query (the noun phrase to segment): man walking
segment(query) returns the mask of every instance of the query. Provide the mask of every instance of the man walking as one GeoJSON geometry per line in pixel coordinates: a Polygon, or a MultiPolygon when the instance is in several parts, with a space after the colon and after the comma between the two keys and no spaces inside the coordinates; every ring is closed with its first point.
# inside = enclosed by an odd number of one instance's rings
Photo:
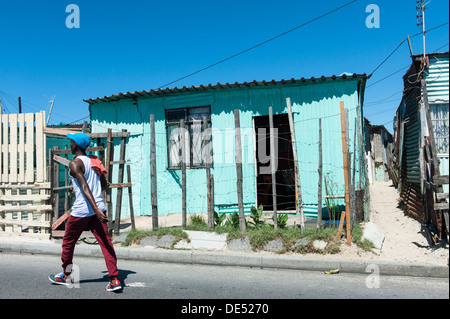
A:
{"type": "Polygon", "coordinates": [[[76,199],[72,207],[72,211],[68,219],[63,239],[61,256],[63,272],[48,277],[53,284],[68,285],[72,284],[71,272],[73,255],[75,246],[82,232],[87,227],[91,230],[100,246],[105,259],[110,281],[105,289],[108,291],[114,291],[123,289],[118,279],[118,271],[116,254],[109,235],[107,225],[108,219],[102,195],[102,185],[106,185],[106,180],[103,174],[105,171],[103,166],[96,156],[90,157],[86,155],[86,149],[90,143],[89,135],[82,133],[66,135],[71,139],[70,145],[72,153],[76,157],[69,163],[70,175],[76,199]]]}

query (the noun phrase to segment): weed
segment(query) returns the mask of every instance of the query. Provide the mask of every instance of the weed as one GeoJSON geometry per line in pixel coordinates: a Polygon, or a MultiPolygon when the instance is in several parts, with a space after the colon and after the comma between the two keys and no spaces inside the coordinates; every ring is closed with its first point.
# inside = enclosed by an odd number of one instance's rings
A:
{"type": "Polygon", "coordinates": [[[239,228],[239,214],[235,211],[231,214],[230,214],[226,222],[225,223],[226,226],[230,226],[234,228],[239,228]]]}
{"type": "Polygon", "coordinates": [[[214,225],[215,227],[220,226],[222,226],[223,223],[226,219],[226,213],[223,213],[219,215],[215,210],[214,213],[214,225]]]}
{"type": "Polygon", "coordinates": [[[253,220],[249,222],[250,224],[257,228],[264,227],[266,224],[265,220],[262,219],[263,207],[261,204],[256,210],[255,206],[251,206],[251,211],[250,218],[253,220]]]}
{"type": "Polygon", "coordinates": [[[340,207],[338,203],[338,199],[332,197],[338,195],[338,190],[337,192],[338,184],[333,181],[332,177],[332,172],[327,172],[324,177],[324,181],[326,192],[327,197],[325,201],[326,206],[330,223],[330,228],[335,228],[336,226],[335,222],[339,211],[340,207]],[[331,198],[328,197],[331,196],[331,198]]]}
{"type": "MultiPolygon", "coordinates": [[[[277,224],[278,228],[284,229],[286,227],[288,219],[288,215],[286,214],[278,214],[277,217],[277,224]]],[[[272,220],[274,221],[274,216],[272,216],[272,220]]]]}
{"type": "Polygon", "coordinates": [[[362,239],[363,235],[363,230],[360,224],[357,224],[353,227],[352,232],[352,240],[357,246],[366,251],[370,251],[374,246],[374,245],[371,241],[366,239],[362,239]]]}
{"type": "Polygon", "coordinates": [[[192,230],[203,231],[207,231],[208,229],[208,225],[207,223],[201,215],[191,215],[189,218],[189,223],[186,228],[187,229],[192,230]]]}
{"type": "Polygon", "coordinates": [[[172,248],[176,243],[182,239],[189,240],[188,235],[184,232],[182,228],[176,227],[172,227],[170,228],[161,228],[156,231],[146,230],[132,230],[128,233],[126,238],[122,245],[123,246],[129,246],[133,244],[139,244],[141,239],[145,237],[156,236],[158,239],[165,235],[174,235],[174,240],[172,243],[172,248]]]}

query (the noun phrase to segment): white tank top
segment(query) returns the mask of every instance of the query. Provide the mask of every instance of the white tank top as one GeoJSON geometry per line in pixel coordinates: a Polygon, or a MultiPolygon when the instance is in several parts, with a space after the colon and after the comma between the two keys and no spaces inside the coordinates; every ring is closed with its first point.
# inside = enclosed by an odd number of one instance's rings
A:
{"type": "MultiPolygon", "coordinates": [[[[85,177],[88,185],[92,193],[96,203],[99,209],[106,212],[106,208],[103,201],[100,179],[95,170],[91,168],[91,159],[87,156],[78,156],[77,158],[83,161],[85,169],[85,177]]],[[[73,188],[76,198],[76,199],[72,207],[71,215],[75,217],[86,217],[91,216],[96,214],[82,192],[78,181],[69,174],[72,181],[73,188]]]]}

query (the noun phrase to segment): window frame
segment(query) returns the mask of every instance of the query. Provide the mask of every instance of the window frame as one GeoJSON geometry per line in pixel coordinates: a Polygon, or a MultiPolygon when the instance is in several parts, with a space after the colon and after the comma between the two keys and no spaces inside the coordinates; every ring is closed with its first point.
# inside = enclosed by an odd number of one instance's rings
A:
{"type": "MultiPolygon", "coordinates": [[[[198,169],[207,168],[207,164],[203,156],[203,148],[201,148],[202,156],[202,163],[199,165],[193,165],[193,137],[191,133],[193,129],[192,126],[196,120],[191,120],[191,115],[190,111],[193,109],[208,108],[209,114],[207,118],[207,122],[208,128],[212,128],[211,117],[211,105],[206,105],[202,106],[187,107],[177,108],[165,109],[165,125],[166,129],[167,157],[167,170],[172,171],[181,170],[181,161],[178,166],[170,166],[171,162],[170,155],[170,150],[171,144],[169,131],[169,127],[177,125],[179,129],[180,125],[179,121],[169,121],[168,117],[168,113],[172,111],[180,111],[184,110],[184,115],[185,127],[189,133],[189,163],[186,163],[186,169],[198,169]]],[[[201,133],[204,133],[203,123],[200,119],[201,125],[201,133]]],[[[213,168],[213,163],[212,160],[209,167],[213,168]]],[[[210,143],[212,143],[212,134],[210,137],[210,143]]]]}
{"type": "Polygon", "coordinates": [[[445,127],[448,131],[449,127],[449,112],[442,112],[447,117],[439,118],[434,115],[439,113],[439,107],[443,107],[444,110],[448,110],[449,102],[435,102],[433,103],[429,103],[429,107],[430,111],[432,128],[438,155],[444,155],[448,156],[449,152],[449,138],[448,133],[443,135],[439,131],[440,128],[445,127]],[[448,146],[446,150],[443,150],[441,147],[444,145],[448,146]],[[445,142],[438,142],[438,140],[442,140],[445,142]]]}

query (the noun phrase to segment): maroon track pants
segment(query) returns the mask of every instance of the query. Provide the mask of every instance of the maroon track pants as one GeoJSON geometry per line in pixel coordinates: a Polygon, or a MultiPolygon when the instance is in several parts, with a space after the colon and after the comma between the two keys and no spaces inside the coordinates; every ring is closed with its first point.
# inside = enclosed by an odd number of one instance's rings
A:
{"type": "Polygon", "coordinates": [[[67,222],[62,245],[62,253],[61,257],[63,270],[66,275],[69,275],[71,267],[67,267],[72,264],[72,262],[75,246],[83,231],[88,227],[89,229],[94,235],[100,246],[105,259],[107,269],[108,269],[110,279],[114,279],[118,277],[117,259],[114,248],[112,244],[111,239],[108,233],[108,228],[106,223],[100,222],[96,215],[85,217],[74,217],[70,215],[67,222]]]}

